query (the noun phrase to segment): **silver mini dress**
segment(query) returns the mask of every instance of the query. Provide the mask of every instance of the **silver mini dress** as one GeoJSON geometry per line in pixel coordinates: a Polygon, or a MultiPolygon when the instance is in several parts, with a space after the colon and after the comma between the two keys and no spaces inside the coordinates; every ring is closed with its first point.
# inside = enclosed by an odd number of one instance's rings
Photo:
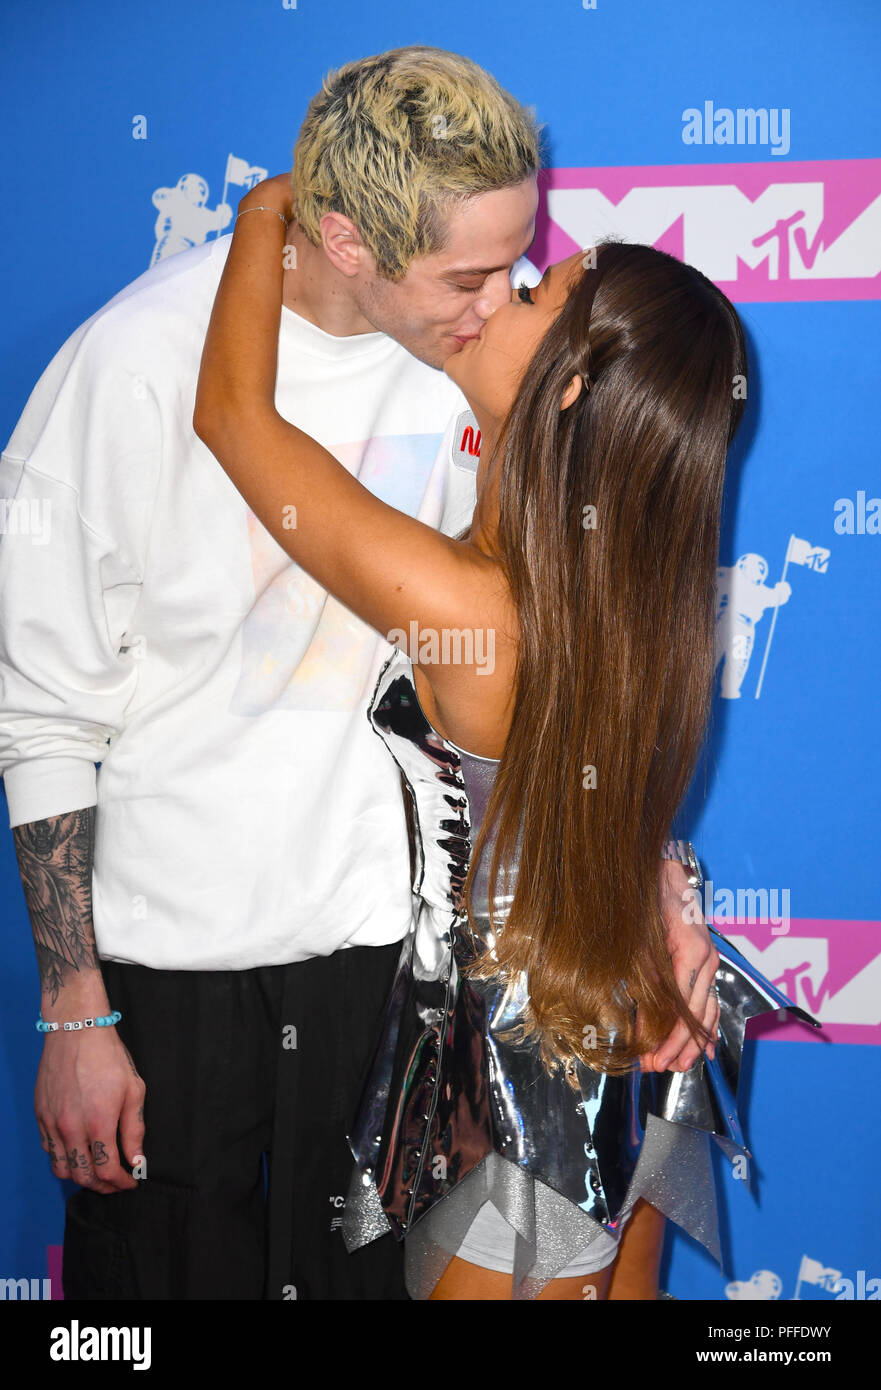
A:
{"type": "MultiPolygon", "coordinates": [[[[405,1243],[406,1282],[411,1298],[427,1300],[484,1202],[490,1200],[516,1232],[512,1298],[530,1299],[604,1232],[614,1234],[620,1218],[641,1196],[706,1247],[721,1265],[715,1185],[709,1145],[713,1136],[729,1158],[748,1157],[735,1102],[747,1018],[784,1008],[815,1027],[821,1026],[766,979],[720,933],[709,931],[721,959],[715,982],[722,1013],[714,1061],[702,1056],[687,1073],[605,1075],[576,1063],[576,1090],[561,1072],[547,1074],[534,1041],[510,1041],[528,997],[525,978],[513,986],[462,977],[461,970],[477,950],[493,950],[487,883],[491,841],[475,873],[472,889],[473,929],[464,909],[464,879],[499,764],[462,751],[435,732],[418,703],[410,659],[397,650],[382,669],[367,716],[402,771],[414,814],[416,912],[412,931],[405,938],[378,1048],[349,1141],[355,1162],[343,1218],[343,1235],[349,1251],[391,1232],[405,1243]]],[[[494,899],[495,922],[503,924],[511,898],[494,899]]]]}

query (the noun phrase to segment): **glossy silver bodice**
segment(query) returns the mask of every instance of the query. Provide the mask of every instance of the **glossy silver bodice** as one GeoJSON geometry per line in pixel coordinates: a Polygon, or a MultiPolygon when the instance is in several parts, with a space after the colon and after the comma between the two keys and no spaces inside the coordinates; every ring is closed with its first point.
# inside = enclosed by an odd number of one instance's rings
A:
{"type": "MultiPolygon", "coordinates": [[[[712,936],[722,959],[716,982],[723,1013],[715,1062],[702,1061],[685,1074],[634,1072],[613,1078],[576,1064],[577,1087],[543,1069],[534,1041],[510,1041],[528,996],[525,978],[505,990],[498,981],[474,981],[460,972],[476,951],[492,950],[487,889],[490,844],[473,877],[471,923],[464,912],[464,882],[498,765],[459,750],[434,731],[418,703],[409,658],[397,651],[382,670],[370,709],[370,719],[403,773],[412,806],[416,852],[414,880],[417,908],[413,930],[405,940],[380,1043],[350,1143],[357,1163],[342,1228],[350,1249],[391,1230],[413,1241],[425,1270],[409,1276],[421,1298],[487,1194],[524,1238],[518,1241],[522,1297],[531,1297],[570,1257],[605,1230],[613,1233],[621,1213],[642,1194],[719,1256],[708,1136],[713,1133],[730,1153],[744,1151],[735,1098],[746,1018],[773,1008],[795,1007],[717,933],[712,936]]],[[[510,900],[500,896],[493,906],[502,931],[510,900]]]]}

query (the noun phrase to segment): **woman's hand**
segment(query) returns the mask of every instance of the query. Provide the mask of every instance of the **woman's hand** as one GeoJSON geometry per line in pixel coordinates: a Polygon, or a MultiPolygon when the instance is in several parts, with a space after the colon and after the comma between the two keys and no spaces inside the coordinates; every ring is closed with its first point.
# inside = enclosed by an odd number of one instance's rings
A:
{"type": "MultiPolygon", "coordinates": [[[[660,901],[667,932],[666,940],[676,982],[685,1001],[693,1014],[715,1039],[720,1015],[719,1003],[713,989],[719,956],[712,942],[700,908],[700,898],[690,886],[683,866],[676,861],[662,860],[660,875],[660,901]]],[[[702,1053],[683,1021],[679,1021],[669,1036],[653,1054],[643,1054],[640,1060],[642,1071],[687,1071],[702,1053]]],[[[706,1048],[707,1057],[715,1057],[715,1042],[711,1041],[706,1048]]]]}
{"type": "Polygon", "coordinates": [[[239,202],[238,211],[241,213],[252,207],[269,207],[281,214],[285,221],[291,221],[293,203],[290,172],[265,179],[248,191],[239,202]]]}

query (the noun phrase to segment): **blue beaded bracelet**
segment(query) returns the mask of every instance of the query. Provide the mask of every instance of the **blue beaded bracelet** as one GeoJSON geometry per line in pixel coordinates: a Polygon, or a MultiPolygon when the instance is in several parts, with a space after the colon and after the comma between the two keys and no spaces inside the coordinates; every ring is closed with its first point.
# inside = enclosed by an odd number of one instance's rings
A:
{"type": "Polygon", "coordinates": [[[78,1031],[84,1029],[99,1028],[112,1026],[119,1022],[122,1016],[120,1011],[114,1010],[111,1015],[61,1023],[57,1022],[45,1022],[40,1017],[35,1026],[37,1031],[43,1033],[55,1032],[60,1028],[66,1031],[78,1031]]]}

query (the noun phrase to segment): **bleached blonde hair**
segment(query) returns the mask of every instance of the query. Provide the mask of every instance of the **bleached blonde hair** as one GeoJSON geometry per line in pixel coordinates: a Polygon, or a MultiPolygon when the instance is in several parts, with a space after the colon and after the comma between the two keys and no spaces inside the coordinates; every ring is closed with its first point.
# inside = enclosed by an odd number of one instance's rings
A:
{"type": "Polygon", "coordinates": [[[448,213],[461,200],[518,184],[536,173],[540,164],[540,131],[534,116],[472,60],[451,52],[422,45],[400,48],[352,62],[328,74],[310,104],[295,146],[292,176],[294,215],[306,236],[316,246],[321,244],[320,219],[329,210],[346,215],[357,227],[382,276],[394,281],[403,278],[413,258],[444,249],[448,213]]]}

